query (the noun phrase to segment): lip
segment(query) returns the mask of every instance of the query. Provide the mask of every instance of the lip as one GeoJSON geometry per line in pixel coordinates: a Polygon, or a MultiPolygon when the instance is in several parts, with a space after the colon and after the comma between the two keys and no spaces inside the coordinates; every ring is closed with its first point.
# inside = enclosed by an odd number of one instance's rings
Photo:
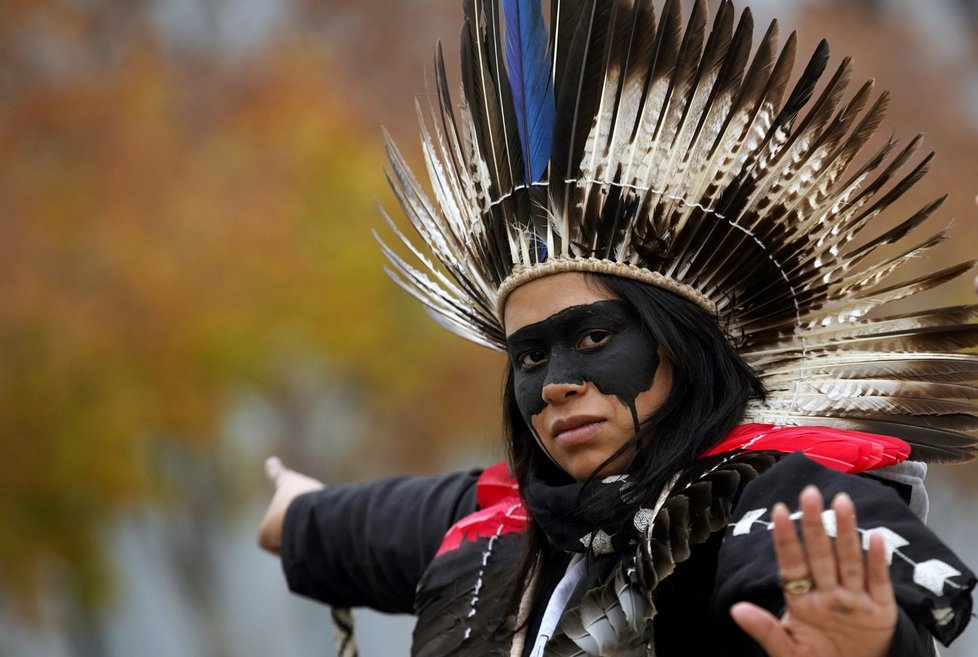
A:
{"type": "Polygon", "coordinates": [[[585,441],[591,437],[604,423],[606,419],[596,416],[579,415],[561,419],[554,422],[551,426],[550,432],[556,442],[565,446],[585,441]]]}

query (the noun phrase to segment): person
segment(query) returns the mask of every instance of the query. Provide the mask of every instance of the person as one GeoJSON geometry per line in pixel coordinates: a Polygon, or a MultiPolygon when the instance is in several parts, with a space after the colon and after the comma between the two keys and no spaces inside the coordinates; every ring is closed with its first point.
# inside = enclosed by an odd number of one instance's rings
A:
{"type": "Polygon", "coordinates": [[[402,477],[346,486],[326,486],[271,459],[266,467],[276,489],[259,531],[259,544],[280,556],[291,590],[338,607],[360,606],[418,615],[412,655],[601,655],[829,657],[910,657],[936,654],[934,640],[949,644],[969,621],[975,576],[926,526],[925,461],[968,461],[976,454],[978,356],[964,350],[978,342],[975,305],[867,318],[871,310],[963,275],[973,262],[885,286],[881,283],[940,239],[906,245],[908,233],[937,209],[937,202],[872,238],[854,238],[922,174],[923,163],[902,172],[919,144],[886,143],[861,161],[857,158],[882,120],[886,95],[873,102],[869,84],[842,103],[850,76],[848,59],[815,96],[829,56],[823,42],[794,86],[789,84],[796,44],[793,34],[779,53],[775,22],[752,55],[753,17],[723,1],[710,25],[703,2],[695,2],[684,26],[681,3],[556,0],[547,26],[538,2],[466,2],[462,41],[464,104],[453,107],[439,50],[436,60],[437,102],[421,132],[434,200],[429,199],[392,143],[389,149],[395,193],[433,257],[428,257],[390,222],[394,234],[419,259],[420,270],[383,244],[395,279],[451,331],[506,353],[510,364],[503,401],[508,463],[440,477],[402,477]]]}

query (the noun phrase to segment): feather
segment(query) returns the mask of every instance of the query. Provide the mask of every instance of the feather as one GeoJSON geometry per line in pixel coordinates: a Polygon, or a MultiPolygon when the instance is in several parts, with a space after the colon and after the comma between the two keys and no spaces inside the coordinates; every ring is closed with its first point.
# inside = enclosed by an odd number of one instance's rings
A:
{"type": "Polygon", "coordinates": [[[738,214],[733,209],[742,192],[752,184],[752,169],[760,151],[768,139],[777,135],[777,130],[772,131],[772,126],[787,88],[797,49],[797,36],[792,32],[772,66],[773,55],[778,37],[777,22],[772,22],[745,77],[741,98],[738,101],[738,111],[744,118],[744,129],[735,139],[732,171],[725,176],[724,184],[718,188],[718,193],[708,207],[715,218],[715,229],[710,239],[699,252],[708,254],[710,264],[704,268],[698,279],[701,288],[712,291],[724,289],[732,272],[737,270],[744,252],[752,253],[756,258],[749,229],[740,226],[738,214]]]}
{"type": "Polygon", "coordinates": [[[466,98],[478,120],[474,122],[481,156],[485,159],[494,185],[492,190],[494,198],[501,198],[513,187],[514,181],[523,179],[518,133],[508,84],[504,80],[505,71],[499,38],[498,10],[494,0],[464,0],[463,9],[466,19],[462,34],[462,67],[468,74],[463,74],[463,86],[466,98]]]}
{"type": "MultiPolygon", "coordinates": [[[[559,202],[558,213],[563,216],[564,226],[569,226],[568,219],[577,218],[571,207],[572,193],[576,186],[572,181],[576,178],[580,160],[603,89],[601,83],[602,59],[613,3],[592,0],[584,6],[579,24],[572,38],[556,99],[556,112],[554,123],[555,138],[553,148],[551,183],[554,195],[559,202]],[[602,90],[598,93],[590,93],[596,87],[602,90]]],[[[572,238],[568,227],[561,231],[568,241],[572,238]]]]}
{"type": "Polygon", "coordinates": [[[956,361],[945,355],[926,358],[916,353],[912,359],[904,359],[907,354],[892,354],[890,360],[877,360],[866,362],[853,362],[849,357],[844,364],[832,365],[816,365],[812,370],[812,374],[824,373],[826,376],[838,378],[906,378],[919,381],[938,380],[948,382],[961,382],[978,381],[978,354],[959,354],[963,361],[956,361]]]}
{"type": "Polygon", "coordinates": [[[810,321],[823,323],[827,325],[836,322],[845,323],[863,317],[874,308],[936,287],[949,281],[974,268],[977,261],[966,261],[939,271],[927,274],[907,282],[897,284],[871,294],[848,300],[843,300],[827,308],[813,311],[810,321]]]}
{"type": "Polygon", "coordinates": [[[574,36],[577,32],[584,15],[590,13],[594,0],[551,0],[551,30],[550,51],[553,57],[552,76],[556,91],[559,91],[565,76],[565,69],[574,36]]]}
{"type": "Polygon", "coordinates": [[[554,113],[554,94],[547,43],[547,36],[539,0],[502,0],[506,27],[506,43],[507,69],[524,163],[524,180],[527,185],[542,179],[550,158],[553,133],[554,113]]]}

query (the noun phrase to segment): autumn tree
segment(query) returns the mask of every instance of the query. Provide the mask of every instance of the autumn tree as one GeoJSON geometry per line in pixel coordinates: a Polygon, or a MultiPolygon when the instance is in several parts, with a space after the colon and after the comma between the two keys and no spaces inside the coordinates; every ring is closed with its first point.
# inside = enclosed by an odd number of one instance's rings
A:
{"type": "Polygon", "coordinates": [[[64,587],[93,607],[108,580],[99,538],[121,510],[154,499],[190,494],[179,478],[191,468],[162,469],[160,457],[177,445],[205,463],[211,456],[224,417],[242,390],[264,397],[288,417],[290,367],[319,361],[368,417],[355,450],[344,454],[353,464],[370,459],[417,469],[437,467],[438,454],[461,439],[490,435],[500,369],[493,358],[449,339],[386,279],[371,229],[381,227],[373,197],[394,208],[384,189],[381,133],[343,90],[354,87],[325,46],[293,34],[230,60],[173,54],[138,10],[112,15],[126,3],[14,4],[4,9],[3,50],[19,71],[0,92],[0,241],[5,274],[0,280],[0,567],[1,585],[26,607],[53,563],[63,563],[64,587]],[[65,60],[65,71],[31,70],[30,54],[14,43],[18,26],[29,26],[47,39],[45,47],[66,56],[77,46],[81,61],[65,60]],[[107,41],[105,21],[126,24],[107,41]]]}

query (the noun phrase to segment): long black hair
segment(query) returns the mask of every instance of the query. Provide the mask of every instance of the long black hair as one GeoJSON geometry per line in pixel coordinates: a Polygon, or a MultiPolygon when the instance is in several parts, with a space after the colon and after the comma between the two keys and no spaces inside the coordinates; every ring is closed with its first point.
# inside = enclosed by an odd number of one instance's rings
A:
{"type": "MultiPolygon", "coordinates": [[[[661,407],[641,423],[637,434],[599,467],[598,471],[624,454],[633,452],[627,471],[633,482],[632,490],[639,491],[635,505],[651,507],[674,474],[693,464],[700,455],[725,437],[742,418],[750,398],[763,398],[764,391],[756,373],[742,359],[712,316],[695,304],[661,288],[613,275],[586,274],[587,283],[616,296],[631,306],[643,325],[655,338],[673,370],[671,390],[661,407]]],[[[512,368],[507,375],[503,398],[503,409],[510,466],[521,490],[526,490],[533,472],[567,480],[569,476],[559,470],[542,451],[522,416],[516,402],[512,368]]],[[[527,548],[514,582],[526,582],[540,553],[546,558],[551,549],[545,535],[530,518],[527,548]]],[[[585,510],[598,526],[607,527],[626,522],[634,508],[612,507],[585,510]]]]}

